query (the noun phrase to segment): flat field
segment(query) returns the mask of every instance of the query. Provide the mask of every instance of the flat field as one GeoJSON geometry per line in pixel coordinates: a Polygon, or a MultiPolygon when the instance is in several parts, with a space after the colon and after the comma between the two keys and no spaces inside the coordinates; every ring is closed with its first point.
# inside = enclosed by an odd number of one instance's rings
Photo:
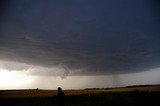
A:
{"type": "MultiPolygon", "coordinates": [[[[88,88],[84,90],[64,90],[64,91],[66,95],[66,106],[143,106],[141,105],[148,106],[160,106],[160,85],[155,85],[157,86],[134,86],[130,87],[110,88],[88,88]]],[[[32,89],[28,90],[23,89],[25,90],[0,90],[0,106],[57,106],[56,99],[57,90],[46,90],[38,89],[40,90],[32,89]]]]}

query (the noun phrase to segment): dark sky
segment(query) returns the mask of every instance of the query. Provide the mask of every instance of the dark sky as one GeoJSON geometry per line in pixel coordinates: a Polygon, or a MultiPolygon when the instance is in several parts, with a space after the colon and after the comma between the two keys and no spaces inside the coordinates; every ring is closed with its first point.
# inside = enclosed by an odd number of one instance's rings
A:
{"type": "Polygon", "coordinates": [[[67,70],[75,70],[75,76],[76,75],[101,75],[108,74],[131,73],[149,70],[150,69],[160,67],[160,8],[158,0],[1,0],[0,5],[0,59],[4,61],[12,61],[24,63],[30,65],[45,67],[49,68],[63,66],[67,70]],[[76,72],[78,69],[82,70],[76,72]]]}

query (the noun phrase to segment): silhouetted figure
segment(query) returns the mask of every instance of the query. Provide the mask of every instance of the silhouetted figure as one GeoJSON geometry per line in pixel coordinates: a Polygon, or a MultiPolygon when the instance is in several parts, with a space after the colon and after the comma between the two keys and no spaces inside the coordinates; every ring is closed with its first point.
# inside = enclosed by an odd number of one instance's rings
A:
{"type": "Polygon", "coordinates": [[[65,96],[64,92],[63,92],[61,87],[58,87],[58,89],[57,100],[58,106],[65,106],[65,96]]]}

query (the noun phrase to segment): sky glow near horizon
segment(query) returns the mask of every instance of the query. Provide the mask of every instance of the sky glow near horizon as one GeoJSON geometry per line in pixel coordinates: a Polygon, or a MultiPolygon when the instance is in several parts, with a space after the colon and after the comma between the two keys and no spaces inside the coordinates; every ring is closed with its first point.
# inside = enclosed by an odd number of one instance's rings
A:
{"type": "Polygon", "coordinates": [[[90,87],[96,88],[97,87],[110,87],[134,85],[149,84],[160,84],[160,15],[160,2],[157,0],[112,0],[58,0],[1,0],[0,3],[0,76],[0,89],[27,89],[31,88],[56,89],[59,85],[65,89],[82,89],[90,87]]]}
{"type": "Polygon", "coordinates": [[[60,86],[64,88],[65,89],[76,89],[95,88],[101,88],[116,87],[125,86],[136,85],[155,84],[159,84],[160,82],[160,77],[159,79],[160,72],[160,68],[157,68],[143,72],[133,73],[126,74],[110,75],[89,76],[71,76],[69,75],[65,77],[60,76],[61,74],[57,75],[57,76],[53,73],[52,72],[53,75],[46,74],[51,72],[46,72],[46,70],[44,70],[40,73],[35,74],[37,73],[34,71],[38,71],[39,69],[34,70],[32,65],[32,68],[28,68],[27,70],[9,70],[1,68],[0,69],[0,89],[37,89],[35,88],[44,89],[57,89],[58,86],[60,86]]]}

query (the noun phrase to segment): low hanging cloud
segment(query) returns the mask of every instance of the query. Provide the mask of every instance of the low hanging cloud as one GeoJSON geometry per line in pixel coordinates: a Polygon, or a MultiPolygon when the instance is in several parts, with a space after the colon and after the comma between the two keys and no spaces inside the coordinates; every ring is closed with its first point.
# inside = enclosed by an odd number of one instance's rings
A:
{"type": "Polygon", "coordinates": [[[19,63],[12,61],[0,61],[0,69],[2,69],[10,71],[17,71],[28,70],[31,66],[27,64],[23,63],[19,63]]]}
{"type": "MultiPolygon", "coordinates": [[[[101,75],[108,74],[131,73],[148,70],[160,66],[160,36],[159,24],[160,15],[158,11],[160,9],[155,5],[155,1],[152,2],[143,0],[103,0],[99,1],[95,0],[87,0],[75,1],[69,0],[65,1],[53,0],[55,1],[47,0],[45,1],[41,0],[37,1],[27,0],[17,0],[14,2],[7,0],[1,11],[0,26],[0,59],[6,61],[11,61],[20,62],[29,65],[43,67],[55,72],[54,67],[64,71],[62,74],[62,78],[71,73],[74,75],[101,75]]],[[[13,68],[18,66],[13,66],[9,64],[7,67],[13,68]]]]}
{"type": "MultiPolygon", "coordinates": [[[[73,74],[73,70],[68,69],[68,67],[67,67],[62,64],[58,65],[60,66],[54,67],[49,67],[39,66],[31,65],[23,63],[10,61],[0,61],[0,71],[6,71],[4,72],[11,71],[21,71],[26,72],[27,75],[32,76],[58,76],[62,78],[63,79],[65,79],[69,74],[73,74]]],[[[81,70],[76,70],[79,71],[81,70]]]]}

